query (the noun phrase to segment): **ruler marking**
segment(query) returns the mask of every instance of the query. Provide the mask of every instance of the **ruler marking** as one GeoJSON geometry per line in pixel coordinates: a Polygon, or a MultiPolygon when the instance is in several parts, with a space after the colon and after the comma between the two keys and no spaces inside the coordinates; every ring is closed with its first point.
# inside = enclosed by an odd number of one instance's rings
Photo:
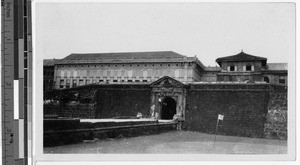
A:
{"type": "Polygon", "coordinates": [[[2,81],[2,88],[4,93],[2,101],[4,102],[3,107],[3,114],[2,121],[4,121],[2,127],[3,128],[2,132],[5,139],[2,143],[4,144],[2,153],[4,157],[3,164],[13,164],[14,161],[12,155],[14,155],[14,140],[13,142],[14,134],[14,129],[13,116],[11,115],[9,116],[4,113],[6,111],[13,111],[13,93],[10,94],[6,92],[12,92],[13,87],[9,87],[7,83],[11,84],[13,79],[10,75],[14,73],[13,67],[8,67],[7,64],[13,64],[14,60],[14,42],[13,44],[14,35],[13,33],[14,29],[13,25],[14,21],[14,1],[3,0],[2,3],[2,23],[1,30],[3,34],[1,38],[2,43],[2,50],[1,50],[3,54],[11,54],[2,56],[3,72],[4,81],[2,81]]]}
{"type": "Polygon", "coordinates": [[[19,158],[24,158],[24,119],[19,119],[19,158]]]}

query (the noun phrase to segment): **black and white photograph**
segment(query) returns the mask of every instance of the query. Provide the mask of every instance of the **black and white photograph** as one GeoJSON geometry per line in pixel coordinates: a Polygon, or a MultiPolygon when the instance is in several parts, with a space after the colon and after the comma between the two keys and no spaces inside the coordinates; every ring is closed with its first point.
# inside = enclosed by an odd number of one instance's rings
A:
{"type": "Polygon", "coordinates": [[[38,130],[36,134],[40,142],[43,155],[51,155],[76,154],[72,159],[77,160],[77,154],[93,155],[102,155],[121,154],[125,157],[131,154],[165,154],[169,155],[180,154],[175,160],[186,159],[186,155],[194,154],[197,160],[216,160],[210,155],[215,155],[223,157],[240,156],[238,160],[252,156],[261,156],[267,160],[284,160],[293,159],[295,155],[295,95],[296,23],[296,7],[294,3],[229,3],[174,2],[156,3],[142,3],[60,2],[54,3],[44,2],[34,4],[34,43],[35,62],[39,64],[35,68],[37,81],[35,93],[35,99],[42,103],[35,110],[41,114],[36,116],[38,130]]]}

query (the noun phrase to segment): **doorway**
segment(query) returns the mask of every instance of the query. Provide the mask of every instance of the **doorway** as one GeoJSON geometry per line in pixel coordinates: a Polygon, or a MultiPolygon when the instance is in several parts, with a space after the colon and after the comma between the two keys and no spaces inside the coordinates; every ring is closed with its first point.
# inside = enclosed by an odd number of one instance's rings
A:
{"type": "Polygon", "coordinates": [[[165,97],[163,101],[162,100],[161,115],[161,119],[169,120],[173,119],[173,117],[176,113],[176,101],[171,97],[167,97],[169,96],[165,97]]]}
{"type": "Polygon", "coordinates": [[[269,78],[268,77],[264,77],[264,82],[269,83],[269,78]]]}

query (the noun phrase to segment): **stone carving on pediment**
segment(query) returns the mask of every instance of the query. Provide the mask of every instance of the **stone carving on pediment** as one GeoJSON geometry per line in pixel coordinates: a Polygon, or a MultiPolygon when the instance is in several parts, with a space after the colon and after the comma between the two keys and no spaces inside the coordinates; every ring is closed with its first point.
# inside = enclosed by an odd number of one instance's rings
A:
{"type": "Polygon", "coordinates": [[[173,79],[169,77],[165,77],[161,79],[156,81],[157,82],[154,82],[152,86],[159,87],[167,88],[178,87],[183,87],[183,84],[179,82],[178,81],[173,79]]]}

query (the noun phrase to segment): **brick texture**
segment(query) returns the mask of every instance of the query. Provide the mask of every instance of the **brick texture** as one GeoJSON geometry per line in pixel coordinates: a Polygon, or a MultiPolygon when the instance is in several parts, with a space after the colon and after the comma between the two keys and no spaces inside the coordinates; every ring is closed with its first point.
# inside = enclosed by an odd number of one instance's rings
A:
{"type": "Polygon", "coordinates": [[[216,126],[218,114],[224,114],[224,120],[219,121],[218,134],[243,136],[252,137],[264,137],[264,132],[265,114],[266,116],[269,97],[269,92],[266,86],[252,85],[195,85],[188,89],[187,96],[186,121],[183,125],[183,129],[193,131],[197,131],[209,133],[214,133],[216,126]]]}
{"type": "Polygon", "coordinates": [[[274,86],[272,91],[270,93],[270,100],[268,106],[268,113],[266,117],[266,121],[264,130],[265,132],[265,136],[266,138],[270,138],[287,139],[287,91],[286,87],[282,86],[274,86]]]}
{"type": "Polygon", "coordinates": [[[138,112],[142,113],[143,117],[150,117],[150,90],[149,86],[144,85],[140,86],[136,85],[129,85],[125,86],[119,86],[104,88],[100,89],[97,94],[97,101],[96,118],[118,118],[136,117],[138,112]]]}

